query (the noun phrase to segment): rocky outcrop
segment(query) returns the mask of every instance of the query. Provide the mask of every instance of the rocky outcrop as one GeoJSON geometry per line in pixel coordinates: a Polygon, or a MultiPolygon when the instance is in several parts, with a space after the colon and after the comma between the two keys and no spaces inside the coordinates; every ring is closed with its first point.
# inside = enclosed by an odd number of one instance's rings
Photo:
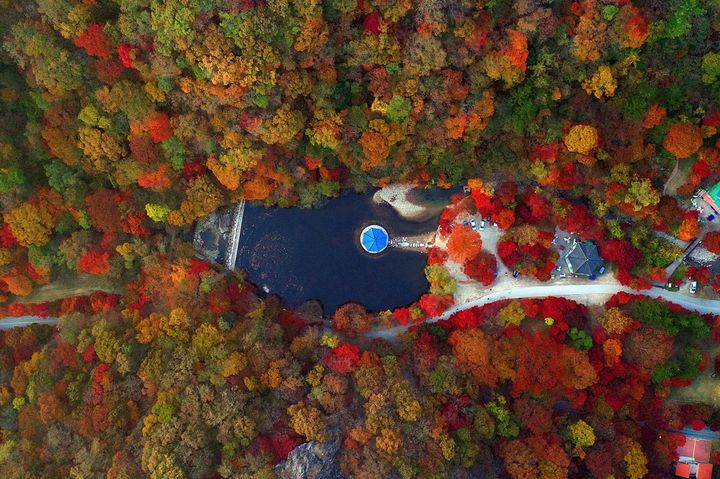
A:
{"type": "Polygon", "coordinates": [[[292,450],[285,461],[275,467],[276,477],[283,479],[345,479],[339,468],[340,438],[339,427],[334,425],[327,428],[330,435],[330,440],[324,443],[313,441],[301,445],[292,450]]]}
{"type": "Polygon", "coordinates": [[[193,241],[195,250],[203,257],[214,263],[221,265],[225,265],[228,248],[232,235],[234,214],[235,208],[214,212],[202,219],[198,221],[195,229],[193,241]]]}

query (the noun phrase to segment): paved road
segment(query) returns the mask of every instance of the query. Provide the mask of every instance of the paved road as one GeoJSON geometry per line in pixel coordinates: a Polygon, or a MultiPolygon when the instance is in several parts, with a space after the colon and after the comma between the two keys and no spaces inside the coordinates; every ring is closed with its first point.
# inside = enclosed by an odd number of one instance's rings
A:
{"type": "MultiPolygon", "coordinates": [[[[508,299],[531,298],[554,296],[561,297],[584,296],[594,294],[606,294],[611,295],[622,291],[632,294],[639,294],[654,298],[660,298],[679,305],[689,310],[693,310],[702,313],[720,314],[720,300],[711,300],[685,295],[660,288],[642,291],[637,291],[625,286],[606,284],[590,284],[584,285],[566,284],[564,285],[555,285],[523,287],[491,293],[475,300],[452,307],[439,316],[428,318],[423,322],[430,323],[447,319],[455,313],[477,306],[508,299]]],[[[407,330],[414,325],[406,325],[380,330],[372,330],[365,335],[369,338],[381,338],[390,339],[407,330]]]]}
{"type": "Polygon", "coordinates": [[[0,330],[5,330],[17,327],[22,327],[27,326],[31,324],[42,324],[55,325],[57,322],[57,318],[45,318],[37,316],[22,316],[20,317],[7,317],[0,320],[0,330]]]}
{"type": "MultiPolygon", "coordinates": [[[[430,323],[447,319],[455,313],[477,306],[508,299],[535,298],[552,296],[563,297],[584,296],[594,294],[605,294],[610,295],[623,291],[630,294],[639,294],[654,298],[660,298],[679,305],[687,309],[703,313],[720,314],[720,300],[711,300],[682,294],[655,287],[650,290],[636,291],[628,287],[609,284],[566,284],[562,285],[531,286],[512,289],[491,293],[475,300],[452,307],[439,316],[428,318],[424,322],[430,323]]],[[[23,316],[21,317],[6,317],[0,321],[0,330],[26,326],[34,323],[53,325],[57,323],[57,318],[44,318],[36,316],[23,316]]],[[[408,329],[413,325],[407,325],[387,329],[370,331],[365,335],[370,338],[393,338],[398,334],[408,329]]]]}

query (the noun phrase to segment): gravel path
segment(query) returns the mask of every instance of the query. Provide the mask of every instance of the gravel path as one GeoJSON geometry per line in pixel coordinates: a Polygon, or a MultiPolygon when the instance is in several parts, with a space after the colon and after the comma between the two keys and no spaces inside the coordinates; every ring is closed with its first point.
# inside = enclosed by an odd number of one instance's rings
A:
{"type": "MultiPolygon", "coordinates": [[[[510,299],[547,297],[552,296],[571,298],[580,296],[579,302],[583,303],[583,298],[587,299],[592,295],[612,295],[622,291],[631,294],[639,294],[654,298],[660,298],[700,313],[720,314],[720,300],[710,300],[691,296],[687,296],[677,292],[668,291],[660,288],[654,288],[650,290],[637,291],[625,286],[613,284],[564,284],[560,285],[551,285],[523,287],[490,293],[480,298],[461,304],[452,307],[439,316],[428,318],[423,322],[431,323],[447,319],[457,312],[498,301],[510,299]]],[[[406,325],[386,329],[369,331],[365,336],[369,338],[378,338],[391,339],[409,329],[412,325],[406,325]]]]}

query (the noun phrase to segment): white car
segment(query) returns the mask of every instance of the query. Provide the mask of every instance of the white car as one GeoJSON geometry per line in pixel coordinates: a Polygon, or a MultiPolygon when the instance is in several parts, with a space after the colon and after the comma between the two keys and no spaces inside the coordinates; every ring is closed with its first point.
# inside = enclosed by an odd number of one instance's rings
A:
{"type": "Polygon", "coordinates": [[[697,281],[692,281],[690,284],[690,288],[689,290],[690,294],[696,294],[697,288],[697,281]]]}
{"type": "Polygon", "coordinates": [[[474,218],[473,218],[471,219],[470,220],[470,225],[473,230],[477,230],[477,224],[474,218]]]}
{"type": "Polygon", "coordinates": [[[484,230],[486,225],[486,222],[483,218],[483,220],[481,220],[479,228],[480,230],[484,230]]]}

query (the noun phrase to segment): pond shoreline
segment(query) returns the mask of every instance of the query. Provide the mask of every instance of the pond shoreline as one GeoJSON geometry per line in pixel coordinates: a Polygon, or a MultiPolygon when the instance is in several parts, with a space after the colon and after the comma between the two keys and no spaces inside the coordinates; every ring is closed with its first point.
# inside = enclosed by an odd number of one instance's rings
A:
{"type": "Polygon", "coordinates": [[[377,204],[387,204],[394,209],[401,218],[410,221],[424,221],[430,218],[433,213],[427,206],[420,204],[413,197],[413,192],[419,188],[418,185],[410,184],[394,184],[383,188],[377,191],[373,196],[373,201],[377,204]]]}
{"type": "Polygon", "coordinates": [[[316,209],[295,209],[264,207],[247,203],[239,243],[235,269],[247,272],[247,279],[267,294],[276,294],[289,306],[295,306],[309,300],[316,300],[321,303],[326,314],[331,315],[338,306],[351,302],[364,304],[369,311],[382,311],[413,304],[429,287],[424,274],[426,257],[423,251],[392,247],[379,254],[369,254],[360,247],[360,233],[367,225],[378,224],[385,228],[392,238],[423,236],[424,241],[430,240],[424,235],[436,230],[439,213],[422,207],[413,208],[413,218],[428,217],[423,221],[411,220],[399,214],[394,207],[384,202],[378,203],[372,191],[364,194],[348,192],[316,209]]]}

